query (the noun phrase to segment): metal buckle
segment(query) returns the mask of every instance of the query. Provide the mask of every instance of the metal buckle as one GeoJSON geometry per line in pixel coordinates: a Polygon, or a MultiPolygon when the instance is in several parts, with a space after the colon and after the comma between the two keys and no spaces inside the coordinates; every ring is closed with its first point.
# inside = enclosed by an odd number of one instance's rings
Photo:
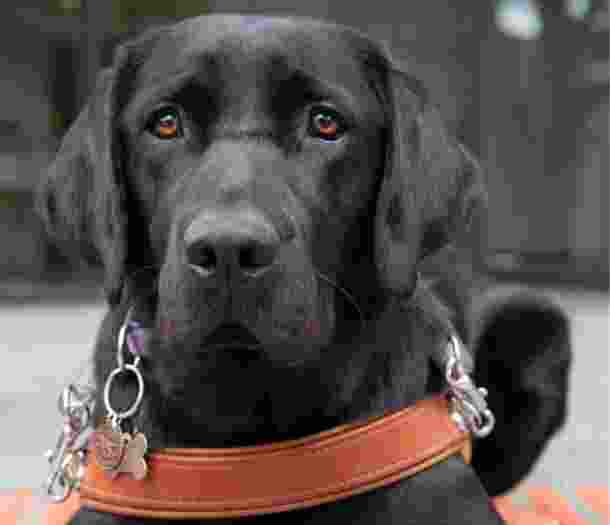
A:
{"type": "Polygon", "coordinates": [[[488,406],[486,399],[488,393],[485,388],[478,388],[474,383],[464,368],[462,361],[461,343],[455,335],[451,335],[447,349],[448,358],[445,367],[445,377],[451,393],[451,399],[454,410],[453,418],[462,429],[470,431],[476,438],[483,438],[490,434],[495,425],[495,418],[488,406]]]}

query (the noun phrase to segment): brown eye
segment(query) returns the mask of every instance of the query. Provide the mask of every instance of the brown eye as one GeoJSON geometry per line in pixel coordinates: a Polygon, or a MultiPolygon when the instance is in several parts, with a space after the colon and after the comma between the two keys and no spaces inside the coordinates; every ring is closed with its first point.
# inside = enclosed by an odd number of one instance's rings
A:
{"type": "Polygon", "coordinates": [[[182,135],[182,131],[179,113],[177,109],[169,107],[159,110],[153,117],[149,129],[156,137],[166,140],[180,137],[182,135]]]}
{"type": "Polygon", "coordinates": [[[330,141],[338,140],[343,135],[345,128],[342,117],[334,110],[330,108],[319,107],[313,109],[310,116],[309,129],[309,135],[325,140],[330,141]]]}

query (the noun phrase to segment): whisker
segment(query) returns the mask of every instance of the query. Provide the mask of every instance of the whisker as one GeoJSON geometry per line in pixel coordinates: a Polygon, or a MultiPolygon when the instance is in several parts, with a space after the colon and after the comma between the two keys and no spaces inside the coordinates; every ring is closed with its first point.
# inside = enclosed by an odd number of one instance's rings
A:
{"type": "Polygon", "coordinates": [[[365,324],[365,320],[364,315],[361,309],[357,303],[355,299],[346,289],[342,287],[336,282],[332,279],[314,268],[314,272],[320,279],[325,281],[342,294],[348,301],[356,310],[359,314],[360,328],[363,328],[365,324]]]}

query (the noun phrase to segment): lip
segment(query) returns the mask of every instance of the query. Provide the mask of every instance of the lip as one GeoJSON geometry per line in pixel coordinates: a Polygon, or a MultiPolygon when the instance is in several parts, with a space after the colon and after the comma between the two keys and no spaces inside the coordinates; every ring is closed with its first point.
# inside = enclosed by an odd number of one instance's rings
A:
{"type": "Polygon", "coordinates": [[[254,335],[246,328],[242,325],[237,323],[226,323],[220,325],[207,336],[204,341],[204,348],[211,350],[248,351],[254,351],[262,349],[262,345],[254,335]]]}

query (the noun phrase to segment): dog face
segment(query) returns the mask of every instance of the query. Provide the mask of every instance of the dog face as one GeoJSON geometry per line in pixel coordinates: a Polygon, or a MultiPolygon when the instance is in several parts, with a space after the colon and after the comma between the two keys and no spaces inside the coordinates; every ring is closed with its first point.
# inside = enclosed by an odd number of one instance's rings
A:
{"type": "MultiPolygon", "coordinates": [[[[311,21],[252,17],[214,16],[196,18],[148,33],[118,49],[112,69],[103,72],[90,102],[68,134],[41,193],[41,208],[53,232],[80,243],[82,251],[102,260],[106,268],[109,303],[116,306],[126,285],[137,292],[142,285],[154,291],[155,340],[152,348],[162,390],[168,395],[214,387],[211,397],[217,396],[223,378],[254,388],[260,377],[242,363],[254,356],[280,367],[315,361],[335,345],[357,340],[364,320],[377,317],[391,293],[407,293],[413,286],[418,262],[454,237],[466,234],[474,213],[481,209],[482,192],[474,162],[445,132],[440,119],[417,81],[396,66],[381,47],[350,29],[311,21]]],[[[259,401],[235,399],[236,414],[259,401]]]]}
{"type": "Polygon", "coordinates": [[[242,326],[244,334],[241,344],[259,344],[274,359],[299,360],[327,345],[336,331],[336,291],[348,284],[346,267],[360,266],[365,273],[374,276],[369,222],[382,164],[383,107],[353,49],[335,33],[303,32],[288,23],[234,20],[220,32],[213,18],[187,23],[167,38],[137,43],[137,49],[152,46],[143,58],[143,64],[130,78],[132,88],[120,89],[126,100],[118,110],[131,196],[148,228],[152,258],[159,269],[159,316],[172,322],[172,332],[162,335],[177,343],[199,341],[204,345],[230,345],[242,326]],[[342,60],[336,62],[319,60],[328,46],[334,46],[342,60]],[[203,40],[192,35],[208,35],[203,40]]]}

